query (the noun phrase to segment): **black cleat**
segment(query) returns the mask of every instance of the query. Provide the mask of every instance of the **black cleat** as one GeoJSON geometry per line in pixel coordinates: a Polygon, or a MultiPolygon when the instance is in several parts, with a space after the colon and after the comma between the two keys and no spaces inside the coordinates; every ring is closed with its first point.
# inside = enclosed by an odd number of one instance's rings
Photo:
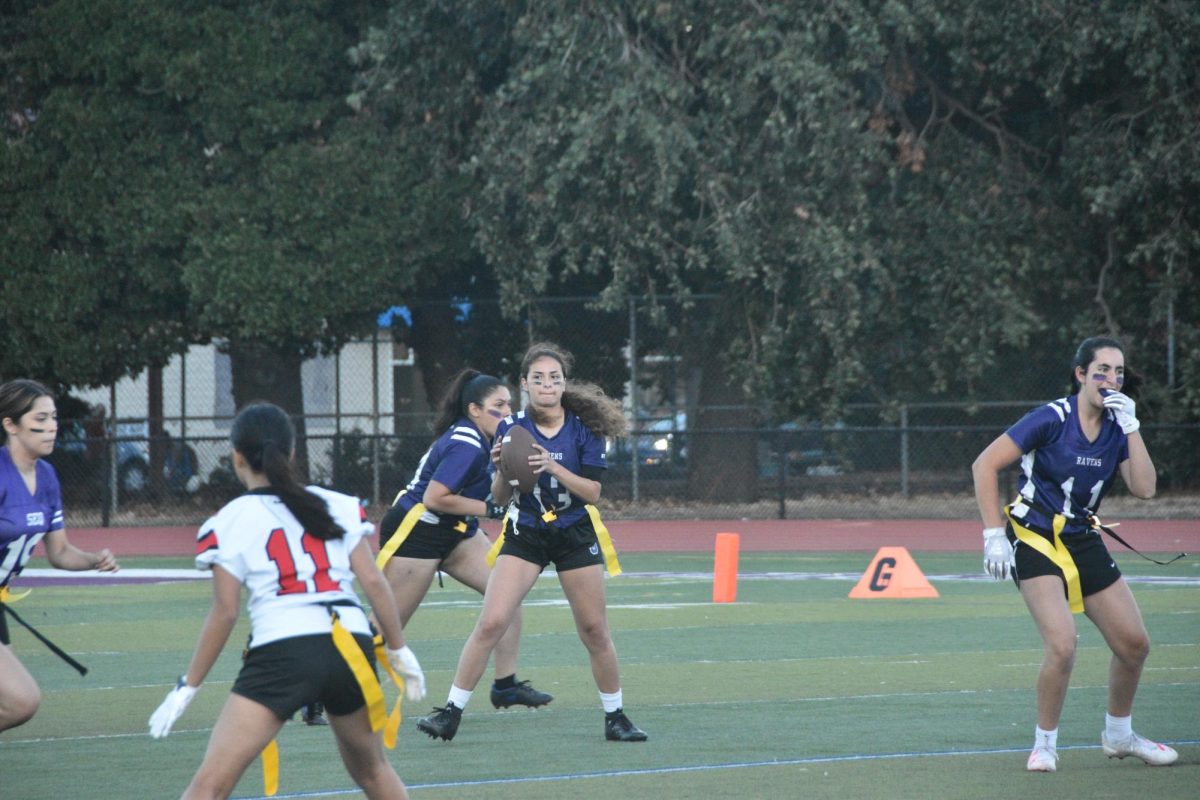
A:
{"type": "Polygon", "coordinates": [[[317,702],[313,702],[302,707],[301,712],[302,721],[309,726],[328,726],[329,722],[325,716],[323,704],[317,702]]]}
{"type": "Polygon", "coordinates": [[[605,714],[605,738],[610,741],[635,742],[647,741],[648,735],[633,724],[624,713],[622,708],[605,714]]]}
{"type": "Polygon", "coordinates": [[[435,739],[440,738],[446,741],[452,740],[456,733],[462,717],[462,709],[448,702],[446,707],[435,707],[434,713],[426,717],[419,718],[417,722],[418,729],[435,739]]]}
{"type": "Polygon", "coordinates": [[[529,680],[517,682],[515,686],[504,689],[497,689],[494,684],[490,692],[490,699],[495,708],[505,708],[515,705],[521,705],[531,708],[535,708],[547,704],[553,700],[553,695],[534,689],[529,680]]]}

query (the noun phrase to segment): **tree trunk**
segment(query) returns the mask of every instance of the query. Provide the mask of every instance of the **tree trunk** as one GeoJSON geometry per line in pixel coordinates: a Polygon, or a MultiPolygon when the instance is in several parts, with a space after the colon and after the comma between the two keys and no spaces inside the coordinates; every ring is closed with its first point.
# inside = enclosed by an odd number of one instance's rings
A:
{"type": "MultiPolygon", "coordinates": [[[[424,302],[414,305],[412,313],[411,345],[413,349],[416,368],[420,371],[429,407],[435,409],[451,379],[464,365],[458,326],[455,322],[456,309],[445,303],[424,302]]],[[[482,370],[487,371],[486,365],[482,370]]]]}
{"type": "Polygon", "coordinates": [[[274,349],[256,343],[230,342],[233,397],[238,410],[254,401],[267,401],[279,406],[291,416],[296,429],[296,444],[295,465],[297,474],[301,480],[308,480],[308,463],[301,366],[304,359],[296,349],[274,349]]]}
{"type": "Polygon", "coordinates": [[[752,433],[721,433],[722,429],[747,429],[755,424],[739,384],[732,380],[723,358],[709,357],[700,364],[699,397],[695,412],[688,418],[688,492],[692,499],[706,502],[745,503],[757,500],[757,441],[752,433]]]}
{"type": "Polygon", "coordinates": [[[163,495],[165,488],[164,470],[167,445],[164,433],[163,408],[163,370],[161,366],[150,366],[147,371],[148,411],[149,465],[149,485],[153,496],[158,497],[163,495]]]}

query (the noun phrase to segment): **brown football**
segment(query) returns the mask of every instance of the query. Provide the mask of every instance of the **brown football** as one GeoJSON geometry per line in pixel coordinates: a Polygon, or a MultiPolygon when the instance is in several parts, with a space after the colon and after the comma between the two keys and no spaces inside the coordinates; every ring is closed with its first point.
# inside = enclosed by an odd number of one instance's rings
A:
{"type": "Polygon", "coordinates": [[[500,468],[507,480],[518,492],[525,493],[532,491],[539,477],[533,470],[528,461],[529,457],[537,452],[534,448],[534,438],[527,429],[519,425],[513,425],[503,434],[500,455],[500,468]]]}

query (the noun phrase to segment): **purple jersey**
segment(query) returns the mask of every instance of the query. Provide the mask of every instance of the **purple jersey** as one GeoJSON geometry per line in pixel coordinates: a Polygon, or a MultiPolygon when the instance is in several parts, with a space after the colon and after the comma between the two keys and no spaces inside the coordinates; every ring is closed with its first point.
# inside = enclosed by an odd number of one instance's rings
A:
{"type": "Polygon", "coordinates": [[[64,528],[64,519],[61,498],[61,489],[54,467],[40,459],[36,463],[36,490],[32,495],[12,460],[8,447],[0,447],[0,587],[7,585],[10,579],[19,574],[29,559],[36,545],[46,533],[64,528]]]}
{"type": "MultiPolygon", "coordinates": [[[[605,440],[587,428],[575,414],[567,411],[563,425],[555,436],[547,437],[540,433],[532,419],[522,411],[501,421],[497,430],[497,438],[501,438],[510,427],[519,425],[530,431],[536,443],[543,447],[570,472],[579,475],[584,466],[606,469],[605,440]]],[[[552,509],[557,517],[549,526],[559,528],[569,527],[588,514],[584,502],[558,483],[557,479],[547,474],[541,474],[532,492],[518,494],[518,525],[522,527],[547,528],[542,516],[552,509]]]]}
{"type": "MultiPolygon", "coordinates": [[[[492,468],[489,443],[470,419],[461,418],[439,436],[423,456],[412,479],[394,504],[406,510],[421,502],[430,481],[435,480],[449,488],[452,492],[471,499],[484,500],[489,497],[492,468]]],[[[427,509],[420,520],[452,528],[464,520],[468,527],[466,533],[473,533],[478,525],[477,518],[434,512],[427,509]]]]}
{"type": "Polygon", "coordinates": [[[1040,509],[1066,516],[1063,534],[1078,534],[1088,529],[1087,518],[1098,511],[1102,498],[1111,486],[1120,464],[1129,458],[1126,436],[1110,411],[1103,412],[1099,434],[1095,441],[1088,441],[1080,427],[1077,408],[1078,396],[1072,395],[1032,410],[1006,432],[1022,451],[1019,498],[1030,503],[1014,503],[1013,516],[1048,531],[1052,522],[1040,509]]]}

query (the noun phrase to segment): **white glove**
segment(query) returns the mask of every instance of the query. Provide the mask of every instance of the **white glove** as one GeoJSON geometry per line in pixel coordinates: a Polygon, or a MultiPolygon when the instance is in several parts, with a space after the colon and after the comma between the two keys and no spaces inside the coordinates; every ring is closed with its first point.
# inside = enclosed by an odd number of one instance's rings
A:
{"type": "Polygon", "coordinates": [[[996,527],[983,529],[984,547],[983,563],[985,571],[996,580],[1005,580],[1012,574],[1015,563],[1014,550],[1003,527],[996,527]]]}
{"type": "Polygon", "coordinates": [[[408,700],[414,702],[422,700],[426,695],[425,677],[416,656],[409,647],[406,645],[396,650],[386,648],[387,658],[393,670],[405,679],[405,693],[408,700]]]}
{"type": "Polygon", "coordinates": [[[1103,401],[1104,407],[1114,412],[1117,422],[1125,433],[1129,435],[1139,430],[1140,423],[1136,416],[1136,402],[1128,396],[1118,391],[1105,391],[1103,401]]]}
{"type": "Polygon", "coordinates": [[[150,735],[154,738],[163,738],[169,733],[171,728],[190,703],[198,690],[198,687],[192,687],[187,685],[183,677],[180,677],[175,688],[168,695],[151,716],[149,720],[150,735]]]}

